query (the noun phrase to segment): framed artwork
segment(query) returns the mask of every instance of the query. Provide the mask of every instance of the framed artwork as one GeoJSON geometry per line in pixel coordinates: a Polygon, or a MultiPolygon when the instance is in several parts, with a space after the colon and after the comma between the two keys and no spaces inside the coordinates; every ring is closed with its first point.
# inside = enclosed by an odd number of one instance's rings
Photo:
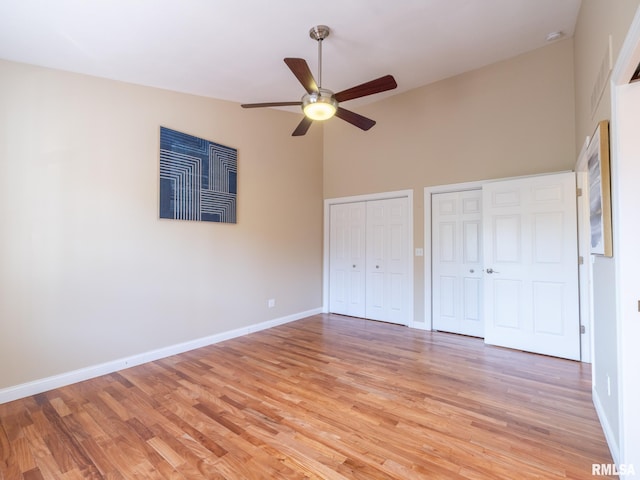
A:
{"type": "Polygon", "coordinates": [[[160,167],[159,206],[160,218],[230,223],[236,223],[237,171],[237,150],[217,143],[164,127],[160,127],[160,167]]]}
{"type": "Polygon", "coordinates": [[[587,148],[589,192],[591,242],[591,254],[612,257],[612,247],[611,198],[609,150],[609,125],[607,120],[599,122],[587,148]]]}

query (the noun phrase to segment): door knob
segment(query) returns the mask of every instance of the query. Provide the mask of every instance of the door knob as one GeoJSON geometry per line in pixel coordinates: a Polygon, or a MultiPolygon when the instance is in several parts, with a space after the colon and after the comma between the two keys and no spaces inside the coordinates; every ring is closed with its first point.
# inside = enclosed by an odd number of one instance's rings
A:
{"type": "Polygon", "coordinates": [[[351,266],[354,268],[356,268],[356,265],[354,264],[351,266]]]}
{"type": "Polygon", "coordinates": [[[474,273],[474,269],[470,269],[469,271],[470,273],[474,273]]]}
{"type": "Polygon", "coordinates": [[[491,268],[487,268],[486,271],[486,273],[490,274],[495,273],[500,273],[496,271],[491,268]]]}

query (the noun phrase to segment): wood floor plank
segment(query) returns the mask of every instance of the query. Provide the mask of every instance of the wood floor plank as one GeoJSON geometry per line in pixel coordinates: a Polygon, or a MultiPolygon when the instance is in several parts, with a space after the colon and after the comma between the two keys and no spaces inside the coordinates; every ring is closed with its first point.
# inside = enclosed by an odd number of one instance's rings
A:
{"type": "Polygon", "coordinates": [[[131,479],[362,479],[592,479],[591,464],[613,463],[591,400],[590,365],[485,345],[481,340],[334,315],[319,315],[13,402],[0,405],[0,479],[20,480],[131,479]]]}

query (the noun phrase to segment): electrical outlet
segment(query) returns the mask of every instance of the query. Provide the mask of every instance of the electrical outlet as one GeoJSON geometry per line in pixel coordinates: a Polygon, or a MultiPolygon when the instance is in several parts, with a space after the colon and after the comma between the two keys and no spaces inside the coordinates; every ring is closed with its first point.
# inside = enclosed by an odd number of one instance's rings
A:
{"type": "Polygon", "coordinates": [[[274,308],[276,304],[276,303],[275,299],[269,299],[267,303],[268,303],[268,308],[274,308]]]}

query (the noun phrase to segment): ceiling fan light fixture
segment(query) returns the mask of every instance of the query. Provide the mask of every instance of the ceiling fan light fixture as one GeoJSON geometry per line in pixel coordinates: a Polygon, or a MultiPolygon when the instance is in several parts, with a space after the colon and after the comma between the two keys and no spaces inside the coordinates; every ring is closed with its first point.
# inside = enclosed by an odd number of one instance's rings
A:
{"type": "Polygon", "coordinates": [[[305,115],[309,118],[316,121],[321,121],[329,119],[335,115],[338,107],[338,102],[333,96],[333,92],[321,88],[318,92],[314,92],[309,94],[305,94],[302,98],[302,108],[305,115]]]}

